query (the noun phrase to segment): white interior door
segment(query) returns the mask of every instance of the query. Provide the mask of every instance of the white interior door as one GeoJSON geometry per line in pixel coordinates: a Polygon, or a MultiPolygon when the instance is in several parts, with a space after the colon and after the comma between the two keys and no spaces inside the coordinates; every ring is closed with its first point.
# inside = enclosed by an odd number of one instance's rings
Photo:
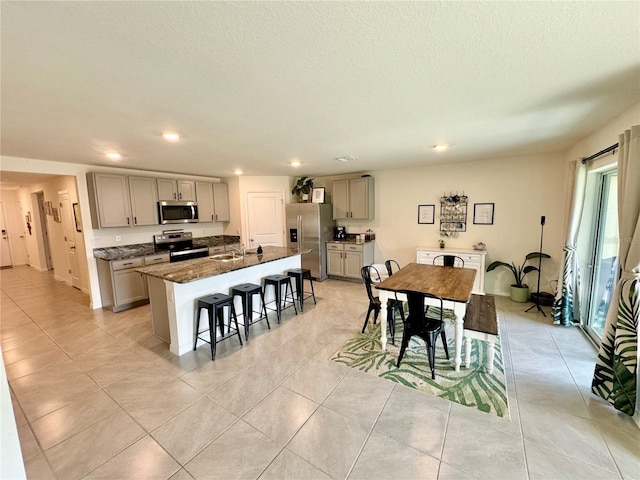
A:
{"type": "Polygon", "coordinates": [[[264,246],[283,246],[284,234],[284,212],[283,214],[284,202],[282,192],[247,192],[247,218],[248,248],[255,248],[259,245],[264,246]]]}
{"type": "Polygon", "coordinates": [[[9,237],[5,220],[4,209],[4,203],[0,201],[0,231],[1,235],[0,242],[0,268],[10,268],[12,265],[12,260],[10,246],[9,241],[9,237]]]}
{"type": "Polygon", "coordinates": [[[72,207],[69,198],[68,192],[58,192],[59,196],[60,210],[68,261],[68,270],[72,286],[77,288],[81,288],[79,273],[78,257],[76,252],[75,233],[75,225],[73,217],[72,207]]]}

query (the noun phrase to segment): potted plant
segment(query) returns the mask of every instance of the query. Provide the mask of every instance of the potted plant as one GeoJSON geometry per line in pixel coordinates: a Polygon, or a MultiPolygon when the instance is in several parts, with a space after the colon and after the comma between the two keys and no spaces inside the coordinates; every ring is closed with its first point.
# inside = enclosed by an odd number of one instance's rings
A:
{"type": "Polygon", "coordinates": [[[541,258],[551,258],[548,254],[540,252],[532,252],[527,254],[523,263],[518,266],[513,261],[511,264],[500,261],[494,261],[488,266],[486,271],[489,272],[500,266],[508,268],[514,274],[515,283],[511,284],[510,294],[510,298],[514,301],[522,303],[527,302],[529,294],[529,289],[528,285],[523,283],[525,275],[533,271],[539,271],[538,267],[531,265],[526,265],[529,260],[541,258]]]}
{"type": "Polygon", "coordinates": [[[302,198],[303,203],[304,202],[308,201],[309,194],[310,194],[313,187],[313,179],[304,176],[297,180],[298,181],[294,185],[291,192],[293,195],[297,195],[302,198]]]}

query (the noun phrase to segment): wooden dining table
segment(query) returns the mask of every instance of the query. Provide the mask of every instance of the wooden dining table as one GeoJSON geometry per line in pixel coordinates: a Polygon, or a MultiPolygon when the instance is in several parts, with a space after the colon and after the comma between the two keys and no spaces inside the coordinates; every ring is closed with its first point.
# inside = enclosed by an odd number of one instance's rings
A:
{"type": "Polygon", "coordinates": [[[387,300],[392,299],[406,300],[406,295],[397,292],[407,290],[434,295],[442,298],[445,302],[445,308],[449,307],[448,302],[455,312],[455,370],[459,371],[461,363],[461,354],[463,335],[463,323],[467,305],[470,300],[476,273],[476,269],[448,267],[433,265],[410,263],[380,283],[376,284],[375,288],[379,290],[379,296],[381,303],[381,339],[382,349],[386,351],[387,337],[387,300]]]}

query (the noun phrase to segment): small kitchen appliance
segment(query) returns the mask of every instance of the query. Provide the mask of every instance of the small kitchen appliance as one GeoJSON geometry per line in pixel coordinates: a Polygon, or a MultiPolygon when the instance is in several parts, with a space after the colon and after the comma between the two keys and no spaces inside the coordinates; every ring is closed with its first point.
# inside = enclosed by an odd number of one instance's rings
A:
{"type": "Polygon", "coordinates": [[[346,227],[342,226],[334,228],[334,239],[337,240],[342,240],[346,239],[346,227]]]}
{"type": "Polygon", "coordinates": [[[170,262],[175,262],[197,258],[205,257],[209,255],[209,246],[205,244],[194,243],[192,239],[192,233],[187,232],[167,230],[160,235],[154,235],[154,246],[157,253],[168,252],[169,256],[170,262]]]}

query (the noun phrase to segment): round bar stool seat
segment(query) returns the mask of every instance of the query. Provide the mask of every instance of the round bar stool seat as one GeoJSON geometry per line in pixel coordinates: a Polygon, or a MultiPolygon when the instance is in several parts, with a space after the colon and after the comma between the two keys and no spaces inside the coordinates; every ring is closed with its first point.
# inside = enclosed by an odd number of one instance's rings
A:
{"type": "Polygon", "coordinates": [[[275,308],[272,308],[265,305],[269,310],[276,311],[278,324],[281,320],[281,311],[292,306],[297,316],[297,310],[295,304],[291,279],[288,275],[275,274],[263,278],[263,293],[266,297],[267,286],[274,286],[274,292],[275,300],[269,303],[275,302],[275,308]],[[282,286],[285,287],[284,297],[282,294],[282,286]]]}
{"type": "Polygon", "coordinates": [[[314,304],[316,304],[315,291],[314,292],[313,280],[309,269],[295,268],[287,271],[287,275],[295,279],[296,293],[301,311],[303,311],[304,307],[303,305],[306,298],[313,298],[314,304]],[[309,280],[311,292],[304,292],[304,279],[309,280]]]}
{"type": "Polygon", "coordinates": [[[245,339],[248,340],[249,334],[249,328],[251,324],[256,323],[262,320],[266,320],[267,325],[270,330],[270,326],[265,305],[264,294],[261,287],[258,285],[249,283],[233,286],[230,291],[232,297],[240,296],[241,298],[243,311],[243,321],[245,333],[245,339]],[[261,301],[262,311],[254,312],[253,307],[253,295],[259,295],[261,301]],[[253,318],[253,313],[258,313],[259,315],[255,321],[253,318]]]}
{"type": "Polygon", "coordinates": [[[216,350],[217,343],[230,337],[237,334],[240,344],[242,343],[232,296],[220,293],[216,293],[198,299],[197,308],[197,315],[195,329],[193,350],[196,350],[198,339],[210,343],[211,349],[212,361],[215,360],[216,350]],[[200,331],[200,321],[202,309],[206,309],[208,313],[209,333],[209,340],[200,336],[208,330],[200,331]],[[229,327],[225,336],[224,327],[224,307],[229,307],[229,327]],[[232,317],[235,323],[235,329],[231,332],[231,321],[232,317]],[[219,338],[217,334],[218,329],[220,333],[219,338]]]}

